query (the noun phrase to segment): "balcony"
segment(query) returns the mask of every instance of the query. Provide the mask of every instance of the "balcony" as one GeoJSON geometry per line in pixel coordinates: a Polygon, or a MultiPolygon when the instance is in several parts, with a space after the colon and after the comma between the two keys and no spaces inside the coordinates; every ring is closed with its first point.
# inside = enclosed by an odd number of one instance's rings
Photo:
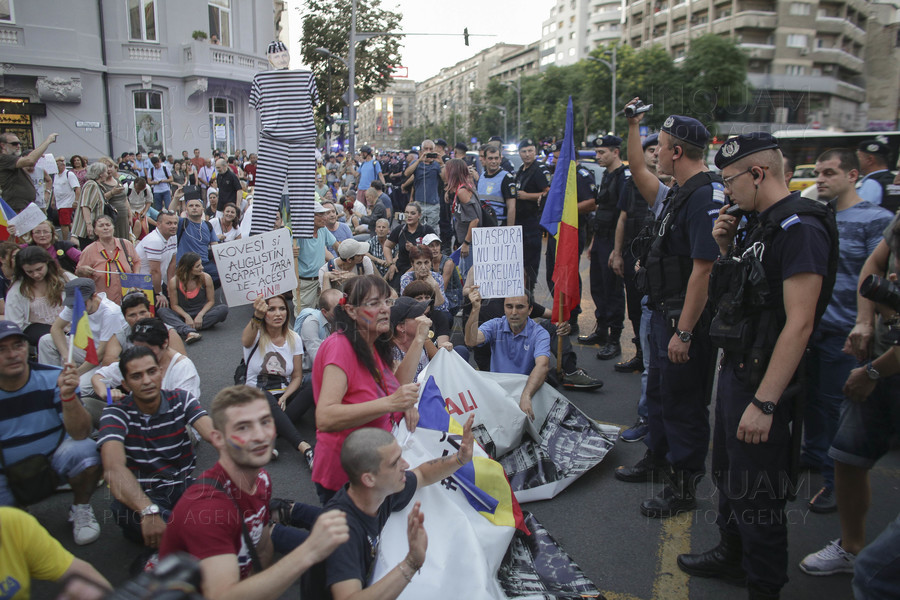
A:
{"type": "Polygon", "coordinates": [[[839,48],[815,48],[812,53],[812,58],[814,62],[828,64],[836,64],[850,71],[861,74],[864,70],[864,60],[856,57],[849,53],[839,48]]]}
{"type": "Polygon", "coordinates": [[[5,25],[0,28],[0,46],[24,46],[24,30],[19,27],[5,25]]]}
{"type": "Polygon", "coordinates": [[[770,60],[774,59],[775,53],[775,46],[770,44],[741,43],[740,46],[747,54],[750,59],[766,60],[770,60]]]}
{"type": "Polygon", "coordinates": [[[772,11],[763,11],[749,10],[738,12],[733,16],[734,26],[735,29],[776,29],[777,14],[772,11]]]}
{"type": "Polygon", "coordinates": [[[195,41],[182,46],[182,64],[185,76],[212,77],[244,81],[251,81],[256,72],[267,70],[269,66],[267,60],[257,55],[247,53],[221,46],[195,41]]]}

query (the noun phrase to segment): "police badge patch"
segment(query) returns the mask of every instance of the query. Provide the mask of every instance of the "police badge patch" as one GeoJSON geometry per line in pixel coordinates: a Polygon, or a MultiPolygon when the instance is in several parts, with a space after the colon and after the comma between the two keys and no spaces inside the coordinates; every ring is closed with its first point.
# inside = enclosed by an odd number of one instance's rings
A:
{"type": "Polygon", "coordinates": [[[730,158],[739,152],[740,148],[739,144],[737,139],[733,139],[724,144],[721,149],[722,156],[726,158],[730,158]]]}
{"type": "Polygon", "coordinates": [[[670,115],[665,121],[663,125],[663,127],[667,128],[671,128],[674,124],[674,118],[670,115]]]}

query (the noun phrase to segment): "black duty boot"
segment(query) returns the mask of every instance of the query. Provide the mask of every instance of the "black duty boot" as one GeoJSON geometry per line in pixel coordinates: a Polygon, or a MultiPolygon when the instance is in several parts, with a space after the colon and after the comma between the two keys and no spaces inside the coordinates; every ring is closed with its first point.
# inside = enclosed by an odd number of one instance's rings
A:
{"type": "Polygon", "coordinates": [[[677,562],[680,569],[692,576],[721,579],[727,583],[740,586],[746,586],[746,574],[741,565],[742,557],[742,549],[740,536],[722,532],[719,544],[710,550],[697,554],[682,554],[677,557],[677,562]]]}
{"type": "Polygon", "coordinates": [[[643,482],[653,481],[661,483],[665,481],[669,478],[670,468],[664,457],[657,457],[648,449],[645,453],[644,457],[632,467],[620,466],[615,470],[615,477],[621,481],[638,483],[643,482]]]}
{"type": "Polygon", "coordinates": [[[693,474],[683,471],[675,471],[674,476],[670,482],[666,484],[659,494],[642,502],[640,509],[643,515],[654,518],[666,518],[676,515],[681,512],[690,511],[696,508],[695,492],[696,484],[699,479],[700,474],[693,474]]]}
{"type": "Polygon", "coordinates": [[[641,346],[637,345],[637,350],[635,355],[631,360],[619,362],[614,365],[614,371],[622,373],[630,373],[635,372],[639,373],[643,372],[644,367],[643,362],[643,358],[641,346]]]}
{"type": "Polygon", "coordinates": [[[601,346],[599,351],[597,354],[597,358],[601,360],[609,360],[621,355],[621,347],[620,342],[621,330],[612,330],[611,328],[607,343],[601,346]]]}
{"type": "Polygon", "coordinates": [[[606,343],[608,338],[608,333],[607,328],[598,326],[594,331],[594,332],[588,335],[578,337],[578,341],[583,344],[591,345],[596,344],[602,345],[606,343]]]}

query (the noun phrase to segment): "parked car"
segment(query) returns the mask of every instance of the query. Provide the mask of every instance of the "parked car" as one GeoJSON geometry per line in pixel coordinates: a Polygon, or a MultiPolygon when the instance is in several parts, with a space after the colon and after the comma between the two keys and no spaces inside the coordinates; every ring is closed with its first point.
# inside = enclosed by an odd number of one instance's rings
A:
{"type": "Polygon", "coordinates": [[[794,170],[793,176],[789,184],[789,190],[790,192],[803,190],[816,183],[816,179],[815,164],[805,164],[796,166],[794,170]]]}

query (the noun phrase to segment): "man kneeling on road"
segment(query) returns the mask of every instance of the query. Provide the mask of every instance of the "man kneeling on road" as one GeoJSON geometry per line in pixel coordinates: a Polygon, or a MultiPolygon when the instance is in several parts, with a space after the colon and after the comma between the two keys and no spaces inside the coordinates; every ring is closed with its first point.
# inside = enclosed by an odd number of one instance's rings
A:
{"type": "Polygon", "coordinates": [[[424,562],[428,539],[424,527],[424,516],[417,501],[409,513],[407,529],[409,552],[405,559],[378,581],[366,587],[375,562],[382,529],[392,513],[403,510],[407,506],[418,489],[443,480],[472,460],[474,438],[472,431],[474,416],[470,416],[464,427],[463,438],[457,453],[428,461],[411,470],[401,454],[401,447],[390,433],[376,428],[361,428],[350,434],[344,442],[341,451],[341,464],[350,480],[325,506],[325,510],[338,509],[346,513],[351,539],[338,547],[322,565],[318,565],[303,578],[302,597],[307,598],[331,598],[335,600],[358,600],[366,598],[393,600],[400,595],[424,562]]]}
{"type": "MultiPolygon", "coordinates": [[[[478,287],[473,285],[468,295],[473,306],[465,327],[465,343],[470,347],[488,344],[491,348],[490,372],[527,374],[528,379],[520,397],[520,407],[533,421],[534,417],[531,399],[547,378],[551,353],[551,335],[546,328],[530,318],[533,302],[531,294],[526,289],[524,296],[504,298],[504,316],[485,321],[479,328],[478,323],[482,300],[478,287]]],[[[562,358],[567,387],[578,389],[596,389],[603,385],[602,381],[590,377],[581,369],[577,369],[574,352],[566,350],[567,337],[565,338],[562,358]]],[[[566,322],[556,327],[556,335],[567,336],[571,326],[566,322]]]]}

